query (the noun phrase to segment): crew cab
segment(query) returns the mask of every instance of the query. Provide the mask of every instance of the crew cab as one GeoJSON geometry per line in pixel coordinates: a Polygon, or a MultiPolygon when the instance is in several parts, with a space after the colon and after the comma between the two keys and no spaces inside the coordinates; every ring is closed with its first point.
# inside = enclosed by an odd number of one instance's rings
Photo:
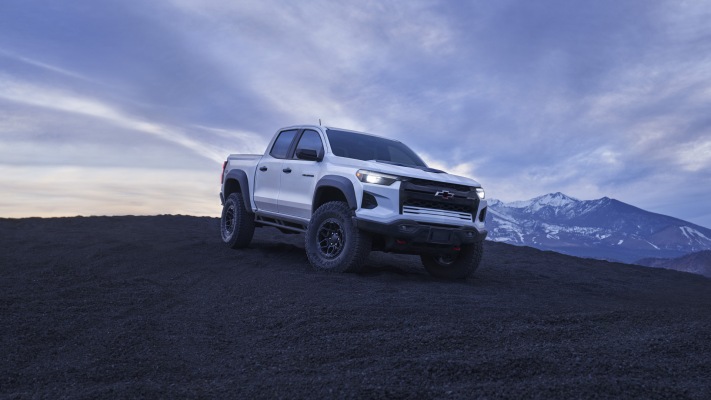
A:
{"type": "Polygon", "coordinates": [[[487,232],[485,228],[487,205],[483,188],[474,180],[431,168],[411,149],[399,141],[361,132],[315,125],[301,125],[278,129],[263,155],[231,154],[223,164],[220,199],[223,206],[220,226],[223,243],[236,250],[249,246],[256,227],[274,227],[285,232],[304,233],[307,258],[316,269],[343,272],[361,271],[371,250],[419,255],[426,270],[435,277],[461,279],[471,275],[479,265],[487,232]]]}

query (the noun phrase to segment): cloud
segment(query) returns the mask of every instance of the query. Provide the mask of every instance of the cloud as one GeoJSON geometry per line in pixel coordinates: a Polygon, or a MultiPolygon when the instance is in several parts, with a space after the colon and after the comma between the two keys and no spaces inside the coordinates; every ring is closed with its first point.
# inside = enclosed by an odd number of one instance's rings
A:
{"type": "Polygon", "coordinates": [[[71,78],[79,79],[93,83],[101,83],[91,78],[72,71],[67,70],[57,66],[48,64],[40,61],[18,55],[0,48],[0,55],[11,59],[16,60],[28,65],[36,67],[71,78]]]}
{"type": "Polygon", "coordinates": [[[418,72],[409,64],[420,57],[418,62],[453,51],[448,42],[449,34],[446,22],[417,1],[396,7],[374,2],[355,3],[347,5],[325,2],[294,3],[274,2],[175,1],[181,13],[176,17],[202,28],[198,31],[182,32],[193,39],[203,38],[202,56],[223,67],[234,84],[270,105],[281,120],[293,122],[316,122],[319,117],[330,124],[356,129],[375,129],[383,116],[372,112],[373,108],[383,108],[396,117],[401,99],[391,90],[394,83],[409,71],[418,72]],[[318,16],[318,23],[303,23],[318,16]],[[389,79],[388,85],[382,85],[382,79],[389,79]]]}
{"type": "Polygon", "coordinates": [[[693,172],[704,170],[708,171],[711,167],[711,140],[708,139],[704,140],[703,139],[695,142],[683,144],[678,150],[675,155],[677,158],[683,169],[693,172]]]}
{"type": "MultiPolygon", "coordinates": [[[[117,108],[98,100],[31,84],[0,75],[0,98],[14,102],[44,108],[100,119],[116,126],[134,131],[141,132],[180,146],[192,151],[196,154],[216,162],[221,162],[225,156],[223,149],[197,140],[177,128],[150,121],[142,120],[127,114],[117,108]]],[[[245,143],[259,141],[259,136],[247,132],[231,133],[225,129],[219,134],[223,137],[241,138],[245,143]]],[[[201,127],[203,131],[211,129],[201,127]]]]}

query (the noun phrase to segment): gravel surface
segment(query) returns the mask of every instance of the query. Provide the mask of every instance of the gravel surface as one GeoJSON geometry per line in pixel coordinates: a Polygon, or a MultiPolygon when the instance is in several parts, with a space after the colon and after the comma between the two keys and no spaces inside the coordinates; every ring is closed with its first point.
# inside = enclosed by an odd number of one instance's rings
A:
{"type": "Polygon", "coordinates": [[[569,257],[533,249],[486,242],[484,261],[471,280],[452,282],[432,279],[420,265],[419,257],[372,253],[366,272],[359,274],[332,274],[315,271],[308,264],[301,235],[285,235],[272,228],[258,229],[249,250],[229,250],[220,243],[218,219],[177,216],[34,219],[0,219],[0,398],[308,398],[636,398],[711,399],[711,279],[685,273],[569,257]]]}

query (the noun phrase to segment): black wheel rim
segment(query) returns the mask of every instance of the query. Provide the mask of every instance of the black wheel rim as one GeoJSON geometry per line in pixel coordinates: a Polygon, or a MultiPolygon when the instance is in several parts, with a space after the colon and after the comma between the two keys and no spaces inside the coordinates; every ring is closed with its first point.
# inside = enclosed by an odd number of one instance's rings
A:
{"type": "Polygon", "coordinates": [[[234,233],[236,225],[237,225],[236,220],[236,213],[234,204],[231,204],[226,208],[224,216],[222,219],[222,231],[223,239],[228,240],[231,238],[234,233]]]}
{"type": "Polygon", "coordinates": [[[344,237],[343,228],[337,220],[333,219],[328,219],[321,224],[317,232],[317,237],[318,247],[321,254],[323,257],[331,259],[337,257],[342,252],[344,245],[344,237]]]}

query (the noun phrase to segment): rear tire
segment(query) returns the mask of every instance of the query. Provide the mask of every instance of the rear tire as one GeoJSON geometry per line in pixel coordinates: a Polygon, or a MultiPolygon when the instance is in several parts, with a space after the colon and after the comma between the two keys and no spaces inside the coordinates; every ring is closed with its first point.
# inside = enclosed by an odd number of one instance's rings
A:
{"type": "Polygon", "coordinates": [[[483,241],[479,240],[472,244],[462,245],[460,251],[452,255],[446,254],[436,255],[436,256],[424,254],[420,256],[423,264],[428,273],[434,277],[448,279],[465,279],[471,276],[478,267],[480,263],[483,253],[483,241]]]}
{"type": "Polygon", "coordinates": [[[371,237],[357,228],[352,219],[352,211],[346,203],[337,201],[322,204],[312,216],[305,237],[305,246],[308,259],[314,268],[325,271],[342,272],[357,272],[361,271],[371,249],[372,243],[371,237]]]}
{"type": "Polygon", "coordinates": [[[221,236],[224,243],[229,247],[233,249],[245,248],[249,245],[252,239],[255,227],[254,214],[247,211],[243,198],[240,192],[235,192],[230,194],[224,204],[221,219],[221,236]]]}

